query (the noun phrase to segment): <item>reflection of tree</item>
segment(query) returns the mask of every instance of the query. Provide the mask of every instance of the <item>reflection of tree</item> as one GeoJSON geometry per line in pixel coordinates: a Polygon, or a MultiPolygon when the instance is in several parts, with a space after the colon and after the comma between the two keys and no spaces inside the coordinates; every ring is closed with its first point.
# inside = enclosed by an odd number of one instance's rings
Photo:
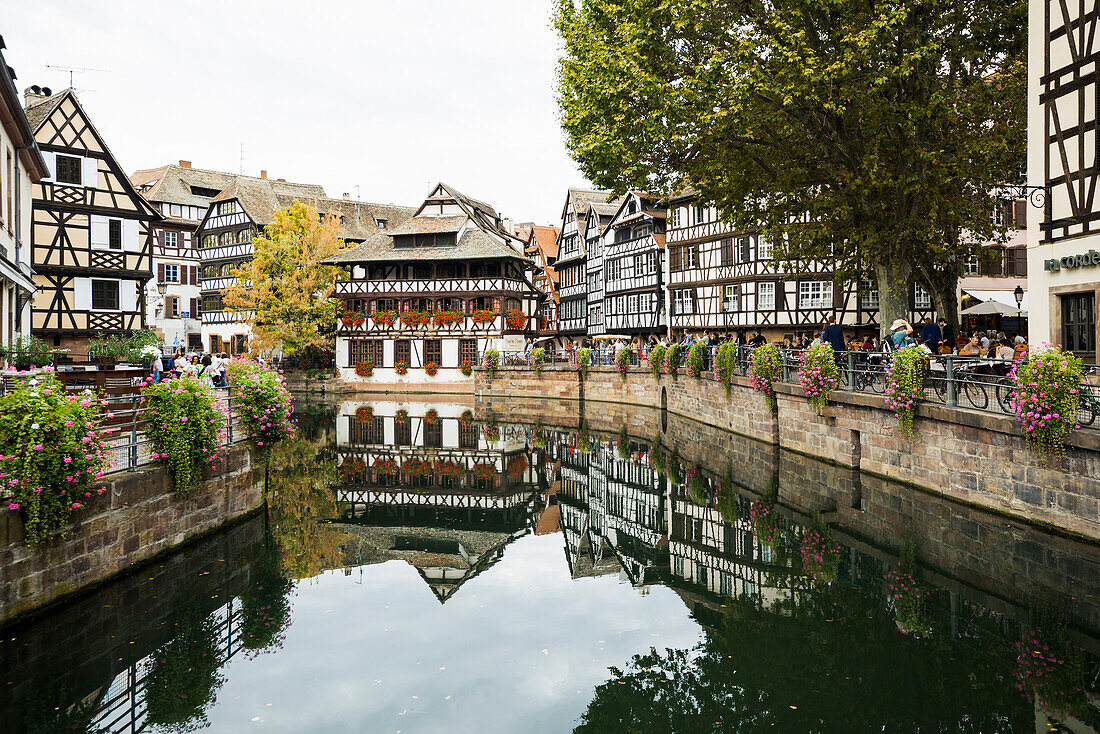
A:
{"type": "Polygon", "coordinates": [[[253,567],[251,582],[247,591],[241,598],[241,640],[244,648],[256,654],[271,649],[281,642],[290,620],[290,592],[293,588],[293,582],[285,573],[278,548],[273,538],[266,538],[262,555],[253,567]]]}
{"type": "Polygon", "coordinates": [[[866,597],[847,586],[835,584],[816,593],[813,603],[795,611],[785,605],[763,610],[748,598],[732,602],[721,624],[694,650],[667,650],[634,657],[625,670],[612,669],[613,678],[599,687],[576,733],[615,732],[853,732],[858,731],[991,733],[1025,731],[1032,712],[1019,695],[1014,695],[1003,650],[996,658],[982,651],[899,635],[880,600],[866,597]]]}
{"type": "Polygon", "coordinates": [[[53,686],[22,702],[24,731],[35,734],[101,734],[107,730],[97,726],[93,726],[91,721],[99,701],[93,697],[84,701],[74,701],[74,696],[64,686],[53,686]]]}
{"type": "Polygon", "coordinates": [[[175,620],[175,630],[171,639],[159,647],[151,656],[145,682],[145,689],[148,723],[164,731],[192,731],[207,725],[206,709],[214,702],[216,691],[225,680],[219,673],[221,662],[214,618],[204,615],[195,604],[181,609],[175,620]]]}
{"type": "Polygon", "coordinates": [[[285,568],[293,579],[309,578],[337,565],[342,534],[320,522],[336,516],[336,505],[330,489],[338,479],[337,463],[324,451],[325,441],[299,437],[278,446],[271,456],[268,477],[268,500],[272,532],[283,553],[285,568]]]}

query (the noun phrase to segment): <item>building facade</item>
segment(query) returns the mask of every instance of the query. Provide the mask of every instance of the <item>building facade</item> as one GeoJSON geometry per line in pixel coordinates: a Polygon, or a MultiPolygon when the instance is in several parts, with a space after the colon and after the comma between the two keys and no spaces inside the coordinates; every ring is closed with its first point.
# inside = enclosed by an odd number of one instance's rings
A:
{"type": "Polygon", "coordinates": [[[559,280],[559,335],[565,340],[575,341],[588,335],[588,293],[587,246],[589,205],[593,203],[607,203],[611,192],[570,188],[563,206],[556,268],[559,280]]]}
{"type": "MultiPolygon", "coordinates": [[[[29,305],[34,289],[31,253],[32,186],[50,173],[37,145],[15,84],[15,75],[0,51],[0,344],[10,344],[30,335],[31,319],[29,305]]],[[[33,86],[28,92],[35,94],[33,86]]]]}
{"type": "Polygon", "coordinates": [[[558,310],[559,304],[558,275],[555,269],[560,231],[556,227],[533,225],[525,230],[525,245],[524,254],[533,261],[532,276],[533,283],[546,297],[539,311],[538,328],[540,340],[556,340],[558,333],[558,310]]]}
{"type": "Polygon", "coordinates": [[[668,330],[667,314],[663,297],[665,286],[664,271],[666,209],[653,196],[632,190],[626,194],[603,233],[601,247],[603,278],[603,333],[643,337],[666,335],[668,330]]]}
{"type": "Polygon", "coordinates": [[[603,234],[623,201],[623,196],[605,203],[594,201],[589,203],[585,223],[586,263],[588,302],[588,336],[593,337],[605,334],[603,317],[604,311],[603,240],[603,234]]]}
{"type": "Polygon", "coordinates": [[[538,313],[546,297],[530,280],[531,261],[522,255],[524,244],[491,205],[466,196],[444,183],[437,184],[412,217],[399,226],[381,231],[330,259],[329,263],[348,267],[348,277],[337,282],[335,296],[343,301],[343,311],[361,316],[343,319],[336,333],[336,364],[343,379],[382,382],[458,382],[472,379],[461,374],[462,363],[477,364],[485,349],[494,348],[506,352],[523,352],[527,340],[538,337],[538,313]],[[358,365],[370,362],[373,375],[356,375],[358,365]],[[433,376],[423,369],[433,362],[439,373],[433,376]]]}
{"type": "Polygon", "coordinates": [[[1097,33],[1099,20],[1093,3],[1061,3],[1054,0],[1031,0],[1029,7],[1028,102],[1028,180],[1035,202],[1044,204],[1042,216],[1033,218],[1028,227],[1028,275],[1031,293],[1028,307],[1030,342],[1059,344],[1091,363],[1100,362],[1100,321],[1097,317],[1097,305],[1100,301],[1100,199],[1095,195],[1100,172],[1097,157],[1097,74],[1100,70],[1097,33]]]}
{"type": "Polygon", "coordinates": [[[31,331],[55,347],[68,349],[75,354],[85,354],[89,339],[99,334],[126,334],[144,327],[145,283],[152,278],[152,227],[161,217],[134,188],[79,102],[72,89],[55,94],[28,93],[26,114],[49,171],[33,187],[32,264],[36,289],[31,316],[31,331]]]}

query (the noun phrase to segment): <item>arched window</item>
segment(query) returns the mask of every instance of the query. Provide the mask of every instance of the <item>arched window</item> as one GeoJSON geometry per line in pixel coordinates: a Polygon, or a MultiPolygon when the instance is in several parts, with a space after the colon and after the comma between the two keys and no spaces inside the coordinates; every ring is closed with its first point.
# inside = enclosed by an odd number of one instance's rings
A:
{"type": "Polygon", "coordinates": [[[218,277],[218,267],[211,265],[207,265],[202,267],[202,278],[214,278],[218,277]]]}
{"type": "Polygon", "coordinates": [[[437,300],[437,311],[463,311],[463,303],[462,299],[456,298],[442,298],[437,300]]]}
{"type": "Polygon", "coordinates": [[[421,298],[411,299],[405,301],[403,311],[419,311],[432,312],[432,303],[431,299],[421,298]]]}
{"type": "Polygon", "coordinates": [[[237,234],[237,243],[246,243],[252,240],[250,229],[246,228],[247,229],[240,230],[237,234]]]}
{"type": "Polygon", "coordinates": [[[223,246],[233,244],[233,234],[229,232],[225,232],[220,235],[220,244],[223,246]]]}
{"type": "Polygon", "coordinates": [[[216,246],[216,237],[212,235],[205,235],[202,240],[203,247],[209,248],[216,246]]]}
{"type": "Polygon", "coordinates": [[[492,310],[496,310],[500,301],[491,297],[485,297],[483,296],[470,299],[467,300],[468,310],[469,314],[477,310],[483,310],[487,309],[492,310]]]}
{"type": "Polygon", "coordinates": [[[231,271],[236,267],[232,264],[226,263],[221,266],[221,273],[223,277],[227,277],[231,275],[231,271]]]}

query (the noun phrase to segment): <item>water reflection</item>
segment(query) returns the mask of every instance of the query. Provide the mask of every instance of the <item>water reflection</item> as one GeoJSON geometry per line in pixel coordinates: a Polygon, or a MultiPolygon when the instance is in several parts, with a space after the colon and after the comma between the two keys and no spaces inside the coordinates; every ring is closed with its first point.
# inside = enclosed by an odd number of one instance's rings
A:
{"type": "Polygon", "coordinates": [[[267,513],[32,624],[6,631],[0,666],[0,712],[0,731],[185,731],[209,725],[212,730],[328,731],[341,730],[595,732],[849,731],[938,732],[1095,731],[1100,551],[1094,546],[1051,535],[893,485],[672,419],[661,437],[656,417],[603,410],[565,429],[502,414],[494,416],[443,402],[352,401],[307,412],[298,436],[275,451],[267,468],[267,513]]]}

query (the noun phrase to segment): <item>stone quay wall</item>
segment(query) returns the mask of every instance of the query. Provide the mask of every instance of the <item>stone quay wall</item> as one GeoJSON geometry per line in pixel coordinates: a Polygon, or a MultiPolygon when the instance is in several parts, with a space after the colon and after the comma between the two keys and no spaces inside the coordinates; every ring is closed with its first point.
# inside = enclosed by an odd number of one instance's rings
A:
{"type": "Polygon", "coordinates": [[[609,404],[654,408],[663,412],[661,430],[668,430],[667,415],[677,415],[808,456],[906,484],[971,505],[1095,540],[1100,540],[1100,431],[1085,429],[1072,433],[1064,456],[1043,461],[1030,453],[1013,417],[935,404],[919,405],[913,441],[907,445],[883,396],[835,391],[821,416],[817,414],[796,385],[776,384],[777,408],[773,413],[748,379],[735,376],[729,398],[710,372],[695,380],[684,375],[655,381],[648,370],[633,368],[623,378],[614,368],[592,367],[582,384],[576,371],[546,367],[540,376],[527,367],[503,367],[492,376],[481,368],[475,374],[475,397],[490,409],[494,397],[514,400],[584,402],[586,418],[609,404]]]}
{"type": "Polygon", "coordinates": [[[15,513],[0,514],[0,624],[33,612],[118,575],[158,555],[247,514],[261,505],[263,497],[262,470],[254,475],[253,457],[248,447],[232,447],[224,460],[207,471],[201,486],[185,499],[172,493],[173,479],[159,465],[107,478],[106,491],[89,499],[84,509],[75,513],[67,537],[34,549],[25,545],[21,518],[15,513]]]}

